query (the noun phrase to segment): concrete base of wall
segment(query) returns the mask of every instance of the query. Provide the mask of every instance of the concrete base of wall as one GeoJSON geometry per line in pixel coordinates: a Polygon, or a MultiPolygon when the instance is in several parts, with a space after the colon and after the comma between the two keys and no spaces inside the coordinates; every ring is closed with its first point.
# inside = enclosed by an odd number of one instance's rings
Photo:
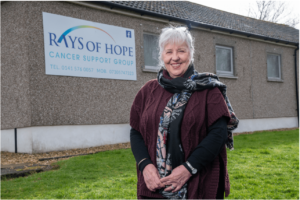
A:
{"type": "MultiPolygon", "coordinates": [[[[34,127],[22,128],[17,128],[17,153],[38,153],[54,151],[59,151],[71,149],[82,148],[86,148],[99,146],[109,144],[125,143],[130,141],[130,128],[129,124],[116,124],[112,125],[81,125],[49,126],[34,127]]],[[[1,151],[15,152],[14,135],[14,129],[9,130],[1,130],[1,151]]]]}
{"type": "MultiPolygon", "coordinates": [[[[57,126],[45,126],[39,127],[17,128],[17,145],[18,153],[38,153],[54,151],[58,151],[79,148],[86,148],[99,146],[109,144],[125,143],[130,141],[130,128],[129,124],[113,124],[109,125],[89,125],[57,126]]],[[[253,119],[244,119],[240,120],[239,126],[233,133],[249,132],[263,130],[267,130],[285,128],[291,128],[298,127],[297,117],[287,117],[285,118],[275,118],[253,119]]],[[[15,148],[14,129],[1,131],[1,151],[15,152],[15,148]]]]}
{"type": "Polygon", "coordinates": [[[252,119],[244,119],[240,120],[238,128],[235,131],[234,129],[234,133],[251,132],[255,131],[268,130],[286,128],[294,128],[298,127],[298,118],[296,117],[284,117],[282,118],[272,118],[252,119]]]}

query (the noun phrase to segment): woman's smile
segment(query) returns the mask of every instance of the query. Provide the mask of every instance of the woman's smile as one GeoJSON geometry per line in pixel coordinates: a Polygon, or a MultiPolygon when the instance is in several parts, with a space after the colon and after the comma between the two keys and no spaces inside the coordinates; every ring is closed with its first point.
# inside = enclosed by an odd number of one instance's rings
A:
{"type": "Polygon", "coordinates": [[[181,63],[174,63],[172,64],[171,64],[174,69],[178,69],[176,68],[180,67],[181,63]]]}

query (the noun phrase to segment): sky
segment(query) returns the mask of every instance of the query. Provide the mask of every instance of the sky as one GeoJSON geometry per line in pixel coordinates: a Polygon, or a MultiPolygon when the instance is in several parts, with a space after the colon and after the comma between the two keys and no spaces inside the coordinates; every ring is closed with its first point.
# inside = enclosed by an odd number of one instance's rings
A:
{"type": "MultiPolygon", "coordinates": [[[[188,1],[207,6],[213,8],[233,13],[245,16],[248,16],[248,11],[249,5],[253,5],[255,4],[255,0],[186,0],[188,1]]],[[[298,16],[299,19],[299,13],[300,1],[289,0],[285,0],[287,7],[290,12],[292,16],[298,16]]],[[[298,30],[300,28],[299,23],[297,27],[298,30]]]]}

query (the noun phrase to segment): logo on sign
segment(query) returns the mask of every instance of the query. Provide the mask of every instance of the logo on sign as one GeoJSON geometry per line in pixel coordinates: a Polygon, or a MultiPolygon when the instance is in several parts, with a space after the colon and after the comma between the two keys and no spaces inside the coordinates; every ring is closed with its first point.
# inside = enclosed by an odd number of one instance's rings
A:
{"type": "Polygon", "coordinates": [[[126,30],[128,31],[126,31],[126,36],[127,38],[131,38],[131,31],[126,30]]]}
{"type": "Polygon", "coordinates": [[[60,42],[71,32],[78,29],[85,28],[92,28],[97,29],[105,33],[115,41],[111,35],[105,31],[99,28],[94,26],[82,25],[80,26],[76,26],[69,29],[64,32],[60,37],[58,41],[58,43],[62,43],[60,42]]]}

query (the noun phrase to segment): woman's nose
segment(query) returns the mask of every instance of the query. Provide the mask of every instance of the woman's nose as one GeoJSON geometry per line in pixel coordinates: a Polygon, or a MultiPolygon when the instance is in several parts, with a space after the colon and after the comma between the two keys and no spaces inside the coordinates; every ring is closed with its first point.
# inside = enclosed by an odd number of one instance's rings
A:
{"type": "Polygon", "coordinates": [[[177,53],[176,52],[172,54],[172,60],[177,61],[180,59],[177,53]]]}

